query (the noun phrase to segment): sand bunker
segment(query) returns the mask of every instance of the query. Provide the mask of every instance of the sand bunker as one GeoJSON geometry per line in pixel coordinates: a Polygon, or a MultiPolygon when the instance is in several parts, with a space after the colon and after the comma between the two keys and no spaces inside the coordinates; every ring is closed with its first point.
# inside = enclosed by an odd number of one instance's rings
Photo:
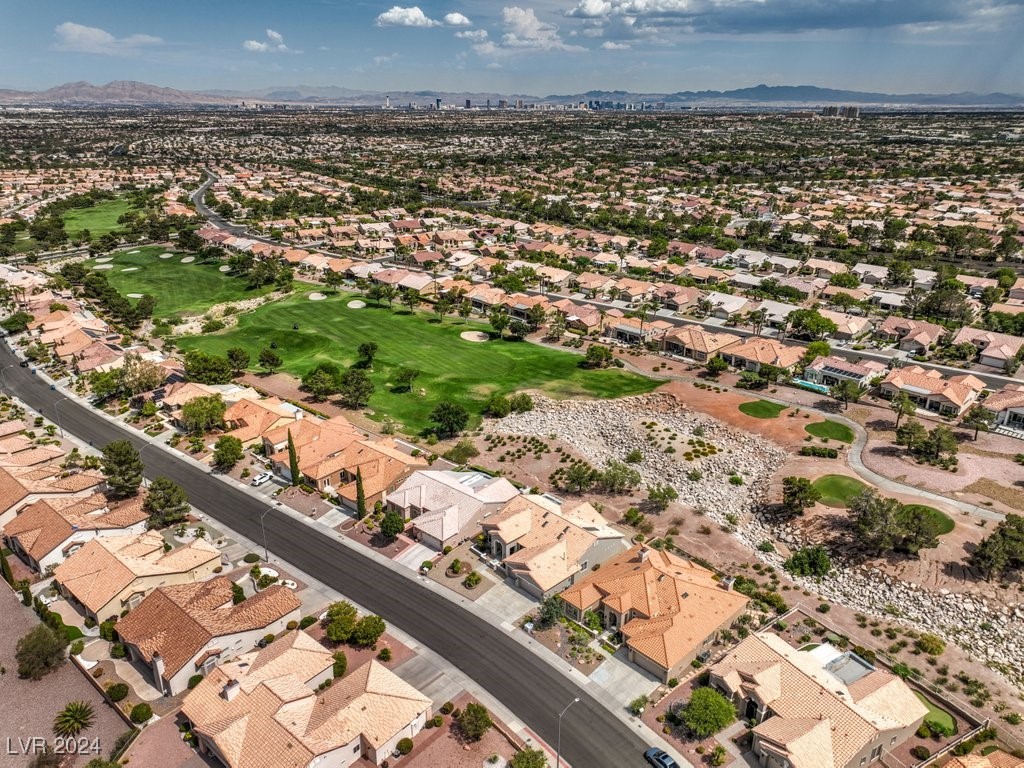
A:
{"type": "Polygon", "coordinates": [[[488,341],[490,337],[487,333],[478,331],[467,331],[460,334],[460,338],[472,342],[483,342],[488,341]]]}
{"type": "Polygon", "coordinates": [[[171,258],[175,255],[172,253],[164,253],[159,256],[160,259],[166,259],[171,258]]]}
{"type": "Polygon", "coordinates": [[[195,257],[193,256],[187,256],[181,259],[181,263],[190,263],[195,261],[195,257]]]}
{"type": "Polygon", "coordinates": [[[143,298],[143,294],[139,293],[129,293],[125,295],[129,298],[135,299],[139,299],[143,298]]]}
{"type": "Polygon", "coordinates": [[[231,266],[229,265],[222,265],[217,269],[221,272],[226,272],[224,273],[231,271],[231,266]]]}
{"type": "Polygon", "coordinates": [[[96,259],[97,264],[98,263],[105,263],[113,261],[113,257],[101,257],[96,259]]]}
{"type": "Polygon", "coordinates": [[[347,303],[347,307],[355,309],[360,309],[366,306],[365,302],[358,300],[353,300],[347,303]]]}
{"type": "Polygon", "coordinates": [[[108,270],[113,269],[113,264],[98,264],[93,267],[93,270],[108,270]]]}
{"type": "Polygon", "coordinates": [[[120,271],[125,272],[131,272],[138,271],[140,267],[126,267],[128,268],[124,268],[120,271]]]}
{"type": "Polygon", "coordinates": [[[133,251],[129,251],[128,254],[136,254],[140,252],[139,250],[131,250],[133,251]]]}
{"type": "Polygon", "coordinates": [[[327,298],[323,293],[313,292],[308,296],[309,300],[314,301],[321,301],[327,298]]]}

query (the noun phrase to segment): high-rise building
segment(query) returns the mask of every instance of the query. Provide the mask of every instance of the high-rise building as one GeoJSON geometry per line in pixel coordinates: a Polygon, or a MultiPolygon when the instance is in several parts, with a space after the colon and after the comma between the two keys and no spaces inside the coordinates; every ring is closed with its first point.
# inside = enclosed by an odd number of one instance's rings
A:
{"type": "Polygon", "coordinates": [[[508,101],[505,99],[500,99],[498,105],[499,109],[507,109],[508,107],[508,101]]]}
{"type": "Polygon", "coordinates": [[[465,109],[471,109],[471,100],[466,98],[465,103],[465,109]]]}

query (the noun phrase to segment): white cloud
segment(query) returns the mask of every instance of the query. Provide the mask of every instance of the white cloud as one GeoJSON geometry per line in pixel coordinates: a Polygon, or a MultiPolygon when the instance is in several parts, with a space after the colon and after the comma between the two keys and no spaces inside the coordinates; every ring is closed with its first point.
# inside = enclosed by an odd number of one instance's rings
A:
{"type": "Polygon", "coordinates": [[[445,15],[443,19],[445,25],[452,27],[463,27],[472,25],[470,19],[463,14],[458,12],[453,12],[445,15]]]}
{"type": "Polygon", "coordinates": [[[579,0],[578,5],[565,15],[581,18],[601,18],[609,14],[612,9],[612,4],[606,0],[579,0]]]}
{"type": "Polygon", "coordinates": [[[507,55],[517,52],[532,50],[551,51],[555,50],[568,51],[586,50],[580,46],[566,44],[559,34],[557,26],[540,20],[533,9],[513,6],[503,8],[502,17],[505,30],[499,45],[492,41],[481,42],[473,46],[474,51],[483,56],[492,56],[507,55]]]}
{"type": "Polygon", "coordinates": [[[482,41],[488,39],[488,32],[484,29],[477,29],[475,30],[462,30],[455,32],[455,37],[459,39],[465,39],[475,41],[482,41]]]}
{"type": "Polygon", "coordinates": [[[252,39],[243,41],[242,45],[243,49],[251,52],[262,53],[301,53],[289,48],[284,42],[283,37],[279,32],[269,28],[265,30],[267,41],[261,41],[252,39]]]}
{"type": "Polygon", "coordinates": [[[400,26],[426,28],[440,26],[441,22],[430,18],[417,6],[408,7],[395,6],[377,16],[376,22],[378,26],[400,26]]]}
{"type": "Polygon", "coordinates": [[[605,50],[615,51],[624,50],[629,50],[631,47],[628,43],[620,43],[612,41],[606,41],[602,44],[601,48],[605,50]]]}
{"type": "Polygon", "coordinates": [[[68,21],[58,25],[55,29],[56,40],[55,47],[60,50],[103,55],[124,56],[136,55],[144,48],[161,45],[165,42],[159,37],[143,34],[135,34],[119,38],[100,28],[87,26],[68,21]]]}
{"type": "Polygon", "coordinates": [[[373,62],[376,66],[381,66],[393,62],[399,58],[400,58],[400,54],[396,52],[388,55],[381,55],[374,57],[373,62]]]}

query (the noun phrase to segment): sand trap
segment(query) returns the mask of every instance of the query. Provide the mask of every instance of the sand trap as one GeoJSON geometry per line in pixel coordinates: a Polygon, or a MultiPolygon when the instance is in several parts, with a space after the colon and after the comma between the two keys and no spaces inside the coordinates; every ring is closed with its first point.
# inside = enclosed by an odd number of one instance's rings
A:
{"type": "Polygon", "coordinates": [[[308,296],[309,300],[314,301],[321,301],[327,298],[324,294],[317,292],[313,292],[308,296]]]}
{"type": "Polygon", "coordinates": [[[128,254],[136,254],[140,252],[139,250],[131,250],[133,251],[129,251],[128,254]]]}
{"type": "Polygon", "coordinates": [[[125,272],[131,272],[138,271],[140,267],[126,267],[128,268],[124,268],[120,271],[125,272]]]}
{"type": "Polygon", "coordinates": [[[347,307],[355,309],[360,309],[366,306],[365,302],[358,300],[353,300],[347,303],[347,307]]]}
{"type": "Polygon", "coordinates": [[[160,259],[166,259],[171,258],[175,255],[172,253],[164,253],[159,256],[160,259]]]}
{"type": "Polygon", "coordinates": [[[113,264],[98,264],[93,267],[93,270],[108,270],[113,269],[113,264]]]}
{"type": "Polygon", "coordinates": [[[190,263],[195,261],[195,257],[193,256],[187,256],[181,259],[181,263],[190,263]]]}
{"type": "Polygon", "coordinates": [[[101,257],[96,259],[97,264],[98,263],[105,263],[113,261],[113,257],[101,257]]]}
{"type": "Polygon", "coordinates": [[[223,265],[218,268],[220,272],[224,272],[224,273],[228,272],[232,269],[230,265],[223,265]]]}
{"type": "Polygon", "coordinates": [[[139,299],[143,298],[143,294],[139,293],[129,293],[125,295],[129,298],[135,299],[139,299]]]}
{"type": "Polygon", "coordinates": [[[472,342],[484,342],[489,340],[489,336],[486,332],[472,331],[467,331],[460,334],[460,338],[472,342]]]}

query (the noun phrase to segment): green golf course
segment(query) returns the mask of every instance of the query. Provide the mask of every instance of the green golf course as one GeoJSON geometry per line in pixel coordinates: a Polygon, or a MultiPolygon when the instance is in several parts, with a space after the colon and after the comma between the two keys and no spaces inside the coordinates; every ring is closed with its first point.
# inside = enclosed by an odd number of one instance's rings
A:
{"type": "Polygon", "coordinates": [[[766,419],[773,419],[778,417],[788,406],[765,400],[757,400],[739,404],[738,409],[744,414],[755,418],[766,419]]]}
{"type": "Polygon", "coordinates": [[[836,508],[847,507],[852,499],[867,489],[865,484],[855,478],[844,475],[837,475],[833,474],[820,477],[811,484],[821,493],[821,503],[827,506],[836,508]]]}
{"type": "Polygon", "coordinates": [[[65,229],[69,236],[73,237],[83,229],[89,230],[91,237],[95,239],[121,227],[117,219],[131,209],[132,205],[128,200],[120,199],[103,201],[91,207],[70,209],[63,214],[65,229]]]}
{"type": "Polygon", "coordinates": [[[407,432],[419,432],[428,426],[428,414],[440,400],[451,399],[468,407],[475,423],[489,394],[536,389],[554,398],[587,397],[609,398],[652,391],[660,383],[620,369],[590,370],[578,368],[579,356],[526,342],[494,339],[480,343],[460,338],[464,331],[490,331],[489,324],[450,317],[438,324],[434,314],[382,307],[348,308],[348,302],[364,297],[343,292],[319,301],[310,300],[308,291],[298,291],[286,299],[268,304],[239,317],[238,325],[222,332],[176,339],[181,350],[196,349],[223,356],[230,347],[241,347],[250,352],[254,369],[259,351],[272,346],[283,361],[282,370],[300,376],[324,360],[346,367],[357,361],[357,347],[364,342],[374,342],[380,347],[369,375],[377,388],[368,405],[380,416],[387,415],[404,425],[407,432]],[[390,377],[402,366],[421,371],[411,391],[392,393],[388,386],[390,377]]]}
{"type": "MultiPolygon", "coordinates": [[[[122,294],[150,294],[158,298],[154,316],[160,318],[186,314],[202,314],[213,305],[261,296],[273,290],[270,286],[254,290],[248,289],[244,279],[227,275],[219,270],[220,264],[181,263],[186,254],[173,252],[162,246],[146,246],[110,254],[112,268],[102,270],[110,284],[122,294]],[[161,255],[170,252],[174,254],[171,258],[161,259],[161,255]]],[[[84,265],[89,269],[103,265],[95,260],[87,260],[84,265]]]]}
{"type": "Polygon", "coordinates": [[[831,420],[824,420],[826,421],[809,424],[805,426],[805,431],[816,437],[835,440],[846,443],[853,443],[855,436],[853,430],[847,426],[838,422],[831,420]]]}

